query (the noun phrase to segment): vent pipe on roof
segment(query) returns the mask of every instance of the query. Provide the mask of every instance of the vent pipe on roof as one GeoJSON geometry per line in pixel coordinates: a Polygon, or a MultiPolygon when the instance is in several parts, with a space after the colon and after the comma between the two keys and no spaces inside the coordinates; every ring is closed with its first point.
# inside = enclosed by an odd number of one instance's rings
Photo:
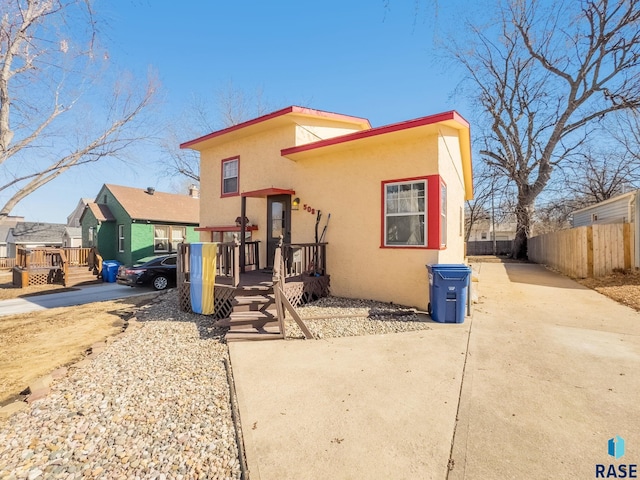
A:
{"type": "Polygon", "coordinates": [[[193,198],[199,198],[199,191],[198,187],[194,184],[191,184],[189,187],[188,192],[189,196],[193,198]]]}
{"type": "Polygon", "coordinates": [[[146,192],[147,193],[151,195],[153,195],[155,192],[155,188],[153,187],[147,187],[146,192]]]}

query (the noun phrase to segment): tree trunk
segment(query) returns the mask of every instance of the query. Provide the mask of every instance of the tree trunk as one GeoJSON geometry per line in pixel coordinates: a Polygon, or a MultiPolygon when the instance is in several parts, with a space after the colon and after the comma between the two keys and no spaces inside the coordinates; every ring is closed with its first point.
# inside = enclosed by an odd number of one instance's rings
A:
{"type": "Polygon", "coordinates": [[[530,195],[519,196],[516,208],[516,220],[517,218],[516,235],[512,244],[511,258],[520,259],[526,260],[528,258],[527,253],[527,242],[530,234],[530,230],[533,211],[533,199],[529,199],[530,195]]]}

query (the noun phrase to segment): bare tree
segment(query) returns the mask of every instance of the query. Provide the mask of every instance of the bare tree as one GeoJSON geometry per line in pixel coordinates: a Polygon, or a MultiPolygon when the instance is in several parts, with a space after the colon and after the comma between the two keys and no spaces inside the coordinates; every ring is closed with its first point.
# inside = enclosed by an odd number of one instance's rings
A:
{"type": "Polygon", "coordinates": [[[474,172],[474,199],[466,201],[465,210],[465,241],[469,241],[472,230],[474,226],[486,220],[490,220],[494,223],[501,223],[508,219],[510,211],[509,205],[510,203],[509,199],[510,191],[508,183],[504,177],[499,175],[497,171],[485,163],[481,163],[479,168],[474,172]]]}
{"type": "Polygon", "coordinates": [[[574,0],[549,3],[536,0],[506,0],[498,24],[493,26],[472,26],[473,45],[458,46],[454,54],[456,59],[466,67],[490,131],[483,140],[483,154],[494,167],[513,182],[517,190],[516,218],[517,231],[512,254],[519,259],[525,257],[535,201],[551,180],[553,170],[582,145],[589,133],[587,129],[610,114],[640,107],[640,9],[637,0],[574,0]]]}
{"type": "Polygon", "coordinates": [[[272,107],[265,100],[261,89],[257,89],[254,93],[248,93],[229,82],[222,87],[214,91],[213,98],[209,99],[194,95],[177,123],[174,118],[166,130],[168,135],[162,140],[163,164],[166,174],[185,177],[195,182],[199,182],[199,172],[200,156],[198,152],[190,149],[180,149],[179,145],[187,139],[196,138],[216,130],[226,128],[266,114],[272,107]]]}
{"type": "Polygon", "coordinates": [[[568,167],[565,172],[564,182],[565,194],[569,194],[574,201],[580,204],[579,208],[603,201],[630,190],[636,188],[640,185],[640,161],[624,151],[609,151],[597,153],[590,150],[586,150],[567,162],[568,167]]]}
{"type": "Polygon", "coordinates": [[[0,191],[5,197],[0,216],[7,216],[21,200],[71,168],[122,154],[131,144],[140,140],[138,127],[142,112],[150,106],[156,90],[155,82],[151,81],[140,91],[133,78],[121,74],[107,90],[109,94],[102,96],[109,72],[105,69],[108,53],[97,45],[97,24],[91,0],[4,0],[0,24],[0,191]]]}

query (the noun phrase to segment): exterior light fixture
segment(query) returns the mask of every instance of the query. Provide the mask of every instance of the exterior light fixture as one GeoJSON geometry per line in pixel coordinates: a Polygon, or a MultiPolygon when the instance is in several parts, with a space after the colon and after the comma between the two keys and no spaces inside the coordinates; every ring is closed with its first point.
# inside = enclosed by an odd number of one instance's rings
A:
{"type": "Polygon", "coordinates": [[[299,210],[300,200],[301,199],[297,197],[292,200],[292,204],[291,206],[292,210],[299,210]]]}

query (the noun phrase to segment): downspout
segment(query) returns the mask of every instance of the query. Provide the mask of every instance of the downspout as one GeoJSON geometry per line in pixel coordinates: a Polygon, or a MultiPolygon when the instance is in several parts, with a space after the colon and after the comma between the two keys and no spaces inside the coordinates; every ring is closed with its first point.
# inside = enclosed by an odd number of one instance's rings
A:
{"type": "Polygon", "coordinates": [[[243,196],[241,198],[241,214],[240,245],[240,253],[239,257],[240,267],[240,273],[245,273],[245,246],[246,238],[245,240],[246,224],[246,203],[247,197],[243,196]]]}

